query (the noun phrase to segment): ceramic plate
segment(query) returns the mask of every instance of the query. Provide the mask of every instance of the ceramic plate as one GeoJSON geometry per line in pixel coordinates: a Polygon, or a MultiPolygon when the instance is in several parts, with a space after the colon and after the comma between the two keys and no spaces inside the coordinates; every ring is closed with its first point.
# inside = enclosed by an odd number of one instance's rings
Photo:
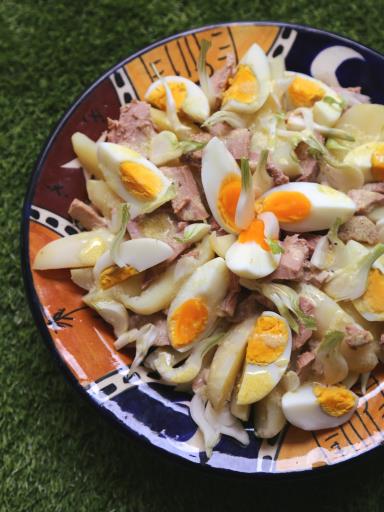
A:
{"type": "Polygon", "coordinates": [[[352,41],[332,34],[302,26],[250,22],[218,25],[196,29],[162,40],[129,57],[102,76],[71,106],[53,133],[41,155],[34,171],[25,202],[22,232],[24,277],[32,311],[41,333],[80,392],[123,429],[159,449],[198,466],[234,473],[257,475],[287,475],[299,472],[321,473],[325,468],[334,467],[373,451],[377,452],[384,436],[384,371],[379,367],[370,378],[366,395],[360,398],[358,410],[350,421],[339,428],[314,432],[305,432],[289,426],[276,438],[268,441],[261,441],[251,434],[249,446],[244,447],[224,435],[209,461],[202,449],[201,439],[189,414],[189,395],[158,384],[144,374],[135,374],[129,381],[126,376],[131,355],[114,351],[112,332],[100,317],[82,303],[82,291],[69,279],[69,270],[32,272],[30,263],[39,249],[50,241],[78,232],[79,228],[72,223],[66,211],[73,198],[86,199],[85,183],[82,170],[71,147],[70,136],[77,130],[96,140],[107,127],[107,118],[118,118],[120,105],[141,97],[155,78],[151,70],[151,61],[166,75],[181,75],[197,81],[197,62],[200,42],[203,38],[212,41],[208,62],[214,69],[222,66],[228,52],[234,52],[237,61],[252,43],[256,42],[271,56],[284,55],[288,69],[311,74],[334,85],[358,86],[377,103],[384,103],[384,57],[377,53],[352,41]]]}

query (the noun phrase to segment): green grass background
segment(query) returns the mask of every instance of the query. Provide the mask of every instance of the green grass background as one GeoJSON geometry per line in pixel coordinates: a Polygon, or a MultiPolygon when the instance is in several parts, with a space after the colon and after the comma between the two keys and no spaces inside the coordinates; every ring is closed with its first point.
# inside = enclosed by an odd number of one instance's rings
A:
{"type": "Polygon", "coordinates": [[[304,0],[262,2],[258,0],[174,1],[170,0],[28,1],[1,0],[0,5],[0,190],[1,253],[0,330],[0,511],[66,511],[147,512],[207,510],[229,511],[250,508],[259,511],[361,511],[378,512],[384,510],[384,489],[381,465],[367,465],[352,473],[314,482],[267,486],[258,482],[227,481],[189,471],[138,445],[118,432],[83,401],[63,378],[35,327],[24,296],[19,263],[19,235],[22,201],[35,160],[50,131],[72,101],[103,72],[118,61],[155,40],[192,27],[227,20],[275,20],[305,23],[349,36],[380,51],[384,51],[383,0],[325,2],[304,0]]]}

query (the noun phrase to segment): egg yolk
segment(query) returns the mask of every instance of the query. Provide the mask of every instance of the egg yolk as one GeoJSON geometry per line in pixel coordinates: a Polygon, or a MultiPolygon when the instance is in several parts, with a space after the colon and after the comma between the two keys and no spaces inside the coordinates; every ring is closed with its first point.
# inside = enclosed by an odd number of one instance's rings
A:
{"type": "Polygon", "coordinates": [[[325,91],[318,84],[311,80],[298,76],[293,79],[288,88],[288,92],[293,103],[297,107],[312,107],[314,103],[322,99],[325,95],[325,91]]]}
{"type": "Polygon", "coordinates": [[[384,144],[379,144],[376,148],[372,156],[371,163],[371,171],[373,179],[379,181],[384,181],[384,144]]]}
{"type": "Polygon", "coordinates": [[[158,196],[162,188],[162,182],[159,176],[158,176],[144,165],[129,161],[120,163],[120,169],[121,179],[127,191],[131,193],[139,199],[144,201],[148,200],[152,200],[158,196]]]}
{"type": "MultiPolygon", "coordinates": [[[[171,82],[167,81],[167,84],[169,87],[177,109],[179,112],[186,98],[187,92],[186,85],[181,82],[171,82]]],[[[160,85],[154,89],[147,98],[150,103],[161,110],[166,110],[166,94],[163,85],[160,85]]]]}
{"type": "Polygon", "coordinates": [[[266,365],[270,364],[277,360],[284,352],[288,339],[288,330],[286,324],[281,320],[273,316],[264,315],[259,317],[253,330],[248,340],[246,355],[246,361],[251,364],[266,365]]]}
{"type": "Polygon", "coordinates": [[[274,386],[274,382],[269,372],[265,371],[259,371],[255,373],[251,372],[246,372],[243,377],[237,397],[237,404],[241,405],[245,405],[257,402],[270,393],[274,386]]]}
{"type": "Polygon", "coordinates": [[[270,248],[265,239],[264,230],[264,222],[259,219],[255,219],[246,230],[243,230],[240,234],[238,238],[238,242],[240,243],[255,242],[265,250],[270,252],[270,248]]]}
{"type": "MultiPolygon", "coordinates": [[[[277,191],[271,193],[262,200],[261,205],[261,211],[268,211],[274,213],[279,221],[279,222],[288,223],[300,221],[308,217],[311,210],[311,203],[307,197],[301,192],[289,191],[277,191]]],[[[257,211],[259,204],[256,204],[257,211]]]]}
{"type": "Polygon", "coordinates": [[[176,348],[183,347],[194,341],[204,330],[208,321],[208,309],[204,301],[200,298],[193,298],[186,301],[174,310],[170,323],[170,334],[173,346],[176,348]]]}
{"type": "Polygon", "coordinates": [[[257,99],[259,87],[258,82],[250,67],[246,65],[239,65],[238,69],[234,77],[229,80],[230,86],[225,92],[223,98],[223,104],[227,103],[228,101],[233,100],[243,103],[251,103],[257,99]]]}
{"type": "Polygon", "coordinates": [[[314,385],[313,391],[322,410],[330,416],[339,417],[351,411],[356,406],[356,400],[354,394],[349,389],[339,386],[330,386],[314,385]]]}
{"type": "Polygon", "coordinates": [[[384,275],[377,269],[371,269],[369,275],[367,288],[362,298],[361,299],[364,303],[366,308],[369,312],[376,313],[382,313],[384,310],[384,275]]]}
{"type": "Polygon", "coordinates": [[[225,224],[232,230],[237,231],[238,229],[235,222],[236,209],[241,190],[241,177],[235,174],[231,174],[224,179],[219,190],[217,208],[225,224]]]}
{"type": "Polygon", "coordinates": [[[117,284],[124,281],[130,277],[138,273],[138,271],[132,267],[128,266],[123,267],[119,267],[115,265],[112,265],[101,272],[99,279],[99,282],[102,289],[108,289],[117,284]]]}

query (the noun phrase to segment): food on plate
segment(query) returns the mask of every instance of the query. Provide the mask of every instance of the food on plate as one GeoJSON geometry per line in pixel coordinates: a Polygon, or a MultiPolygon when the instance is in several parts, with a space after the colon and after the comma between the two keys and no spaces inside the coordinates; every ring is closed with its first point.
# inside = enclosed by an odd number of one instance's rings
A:
{"type": "Polygon", "coordinates": [[[223,67],[211,73],[207,64],[210,42],[200,41],[199,84],[180,76],[161,76],[155,65],[151,65],[156,77],[141,100],[134,99],[120,109],[119,120],[108,120],[105,135],[95,142],[79,131],[72,135],[72,147],[85,172],[88,203],[74,197],[67,213],[83,231],[48,243],[35,255],[34,270],[69,269],[72,281],[84,291],[83,302],[98,313],[113,329],[115,350],[137,349],[127,377],[136,372],[156,372],[159,383],[176,386],[191,393],[190,414],[201,432],[208,457],[224,434],[246,445],[250,439],[243,422],[252,421],[255,435],[265,440],[277,436],[287,423],[305,430],[333,429],[350,420],[360,403],[354,385],[365,392],[369,376],[382,358],[384,335],[384,106],[372,104],[358,87],[333,87],[313,77],[286,69],[283,57],[271,58],[255,43],[238,60],[229,54],[223,67]]]}

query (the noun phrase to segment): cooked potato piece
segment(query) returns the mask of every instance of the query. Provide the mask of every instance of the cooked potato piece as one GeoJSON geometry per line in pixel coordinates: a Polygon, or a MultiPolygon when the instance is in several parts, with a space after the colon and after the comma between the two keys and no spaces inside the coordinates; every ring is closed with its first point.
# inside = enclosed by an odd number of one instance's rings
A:
{"type": "Polygon", "coordinates": [[[252,316],[241,323],[233,326],[228,332],[215,353],[210,369],[207,386],[207,395],[211,403],[215,409],[221,409],[226,401],[230,399],[235,382],[243,362],[248,337],[256,321],[257,316],[252,316]]]}
{"type": "Polygon", "coordinates": [[[168,307],[183,284],[196,268],[213,258],[214,254],[210,246],[208,236],[199,245],[199,254],[197,258],[186,255],[174,263],[138,296],[130,297],[126,298],[122,297],[122,300],[125,306],[136,313],[146,315],[152,314],[168,307]]]}
{"type": "Polygon", "coordinates": [[[334,127],[346,131],[355,138],[355,142],[345,141],[338,141],[347,148],[345,149],[332,149],[331,151],[338,159],[343,159],[349,150],[368,142],[382,139],[382,128],[384,125],[384,106],[377,104],[357,104],[348,109],[340,118],[334,127]]]}
{"type": "Polygon", "coordinates": [[[92,268],[82,268],[78,269],[72,269],[70,272],[72,281],[78,286],[88,291],[92,288],[95,284],[94,276],[92,268]]]}
{"type": "Polygon", "coordinates": [[[94,266],[99,257],[109,248],[112,242],[114,235],[106,229],[99,229],[94,231],[84,232],[55,240],[49,243],[41,249],[36,256],[33,266],[34,270],[41,270],[67,268],[78,268],[94,266]]]}
{"type": "Polygon", "coordinates": [[[96,143],[84,134],[77,132],[72,135],[71,139],[74,151],[76,154],[82,166],[92,175],[99,179],[103,179],[103,175],[101,169],[99,168],[97,156],[96,143]]]}
{"type": "Polygon", "coordinates": [[[116,207],[121,203],[121,199],[112,191],[105,181],[99,180],[94,180],[92,179],[87,181],[86,186],[88,196],[92,204],[101,212],[104,217],[111,218],[111,210],[116,207]]]}

